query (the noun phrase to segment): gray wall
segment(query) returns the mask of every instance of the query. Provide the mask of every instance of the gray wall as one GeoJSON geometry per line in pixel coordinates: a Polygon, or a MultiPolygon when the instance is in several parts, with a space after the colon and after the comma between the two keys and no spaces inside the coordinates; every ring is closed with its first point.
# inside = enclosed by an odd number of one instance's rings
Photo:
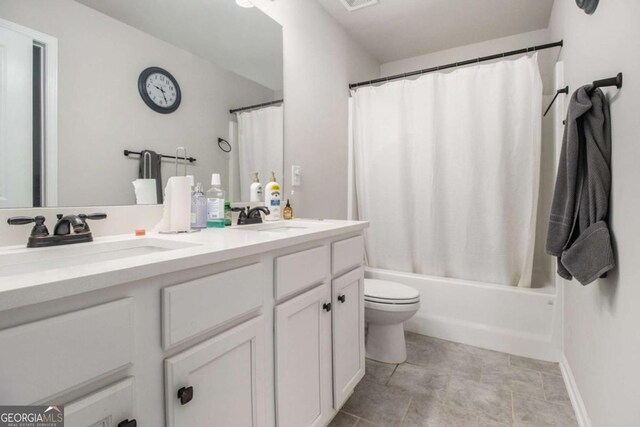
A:
{"type": "Polygon", "coordinates": [[[302,187],[296,187],[292,203],[295,216],[317,218],[347,218],[347,170],[348,83],[379,76],[379,64],[357,44],[349,38],[343,29],[320,6],[315,0],[254,0],[255,4],[283,25],[284,47],[285,149],[285,197],[290,197],[291,165],[302,165],[302,187]]]}
{"type": "Polygon", "coordinates": [[[640,261],[640,224],[638,220],[640,208],[640,112],[640,3],[636,0],[619,0],[601,1],[594,15],[588,16],[577,8],[574,1],[556,0],[550,26],[554,38],[563,38],[565,42],[561,57],[564,62],[566,79],[572,91],[596,79],[611,77],[620,71],[624,72],[625,82],[619,93],[615,88],[606,90],[611,98],[612,136],[612,189],[610,211],[610,224],[614,237],[618,266],[606,278],[584,287],[574,281],[564,283],[564,352],[593,426],[604,427],[612,426],[627,427],[640,425],[640,393],[637,388],[640,377],[640,261]]]}
{"type": "MultiPolygon", "coordinates": [[[[136,203],[131,182],[137,177],[137,161],[123,157],[123,149],[138,150],[148,148],[166,154],[174,154],[176,146],[186,146],[189,155],[198,158],[197,165],[189,167],[189,173],[208,186],[212,171],[227,176],[228,156],[216,147],[217,136],[228,138],[229,108],[249,105],[273,99],[273,91],[235,74],[76,2],[71,0],[3,0],[0,4],[0,17],[57,37],[59,44],[59,202],[61,206],[118,205],[136,203]],[[143,103],[137,88],[137,80],[141,71],[148,66],[160,66],[170,71],[179,82],[182,92],[182,104],[176,112],[166,115],[155,113],[143,103]]],[[[173,164],[166,162],[163,168],[164,181],[175,172],[173,164]]]]}

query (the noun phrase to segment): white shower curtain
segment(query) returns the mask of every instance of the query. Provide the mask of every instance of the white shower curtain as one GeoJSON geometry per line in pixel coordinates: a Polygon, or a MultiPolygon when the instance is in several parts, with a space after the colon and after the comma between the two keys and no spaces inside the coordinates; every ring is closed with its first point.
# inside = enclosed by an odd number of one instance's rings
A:
{"type": "Polygon", "coordinates": [[[253,181],[252,174],[258,171],[260,180],[264,186],[268,182],[272,171],[276,172],[278,180],[282,183],[284,138],[283,129],[283,105],[278,105],[237,113],[238,127],[238,140],[240,187],[241,201],[250,201],[250,186],[253,181]]]}
{"type": "Polygon", "coordinates": [[[403,80],[376,87],[365,87],[353,92],[353,138],[359,218],[372,222],[366,237],[368,263],[372,267],[500,284],[531,286],[531,280],[540,161],[542,86],[536,56],[457,70],[447,74],[441,73],[427,74],[415,80],[403,80]]]}

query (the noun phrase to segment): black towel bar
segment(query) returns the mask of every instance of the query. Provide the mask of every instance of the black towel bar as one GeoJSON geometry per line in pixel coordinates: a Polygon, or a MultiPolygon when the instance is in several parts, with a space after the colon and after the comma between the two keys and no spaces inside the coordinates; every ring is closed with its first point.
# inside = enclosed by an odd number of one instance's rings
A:
{"type": "MultiPolygon", "coordinates": [[[[131,154],[137,155],[141,155],[141,152],[137,152],[129,150],[124,150],[124,156],[128,157],[131,154]]],[[[158,155],[163,158],[178,159],[185,159],[184,157],[179,157],[161,154],[158,155]]],[[[187,157],[186,160],[190,162],[191,163],[196,162],[196,158],[192,157],[187,157]]]]}

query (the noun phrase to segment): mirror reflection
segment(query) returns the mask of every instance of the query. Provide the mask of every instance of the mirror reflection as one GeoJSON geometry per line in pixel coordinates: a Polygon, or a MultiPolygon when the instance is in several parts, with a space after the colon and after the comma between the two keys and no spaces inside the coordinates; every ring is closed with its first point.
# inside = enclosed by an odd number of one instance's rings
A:
{"type": "Polygon", "coordinates": [[[221,186],[232,202],[250,201],[255,173],[265,185],[274,171],[280,184],[283,178],[282,27],[255,7],[240,7],[235,0],[2,0],[0,9],[0,208],[51,206],[127,205],[161,203],[168,177],[186,174],[209,189],[212,174],[220,174],[221,186]]]}

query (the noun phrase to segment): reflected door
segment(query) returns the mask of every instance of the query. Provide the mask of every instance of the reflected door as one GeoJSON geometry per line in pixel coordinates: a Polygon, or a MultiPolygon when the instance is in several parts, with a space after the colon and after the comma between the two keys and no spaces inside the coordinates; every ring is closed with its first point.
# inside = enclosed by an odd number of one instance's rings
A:
{"type": "Polygon", "coordinates": [[[33,40],[29,37],[9,29],[0,27],[0,207],[31,207],[33,200],[33,172],[31,167],[33,156],[33,54],[33,40]]]}

